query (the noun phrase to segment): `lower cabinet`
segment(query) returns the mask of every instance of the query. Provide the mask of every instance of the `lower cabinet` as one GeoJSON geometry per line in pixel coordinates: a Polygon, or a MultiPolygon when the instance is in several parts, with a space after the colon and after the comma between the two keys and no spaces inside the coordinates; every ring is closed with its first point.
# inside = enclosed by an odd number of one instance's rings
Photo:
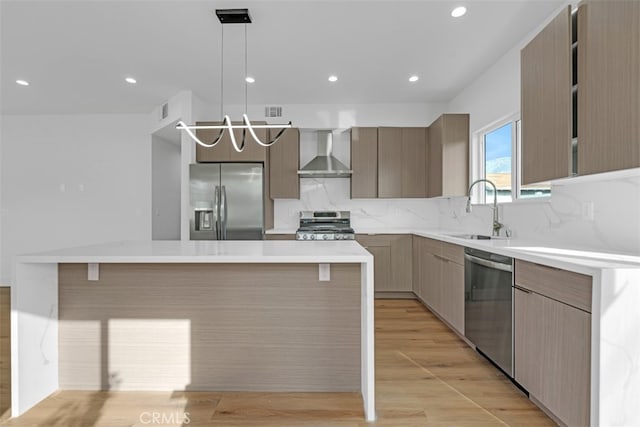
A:
{"type": "Polygon", "coordinates": [[[297,235],[293,234],[264,234],[264,240],[295,240],[297,235]]]}
{"type": "Polygon", "coordinates": [[[388,235],[382,234],[372,235],[358,234],[355,239],[374,256],[374,289],[376,293],[389,292],[412,292],[412,235],[388,235]]]}
{"type": "Polygon", "coordinates": [[[419,299],[448,323],[460,334],[464,334],[464,247],[422,237],[414,236],[414,292],[419,299]]]}
{"type": "Polygon", "coordinates": [[[515,379],[539,402],[567,426],[589,426],[590,414],[590,379],[591,313],[584,309],[585,297],[591,295],[591,277],[516,260],[516,287],[514,297],[514,350],[515,362],[514,369],[515,379]]]}

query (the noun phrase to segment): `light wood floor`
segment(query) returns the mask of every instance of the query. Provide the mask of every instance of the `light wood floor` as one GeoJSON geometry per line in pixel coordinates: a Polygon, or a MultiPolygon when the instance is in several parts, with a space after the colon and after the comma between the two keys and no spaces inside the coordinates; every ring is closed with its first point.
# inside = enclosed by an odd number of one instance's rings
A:
{"type": "MultiPolygon", "coordinates": [[[[377,300],[375,313],[376,331],[376,391],[378,420],[374,425],[393,426],[551,426],[555,424],[535,406],[502,374],[468,346],[417,301],[409,300],[377,300]]],[[[160,425],[209,426],[369,426],[363,420],[362,401],[358,393],[305,393],[167,392],[92,392],[62,391],[53,395],[19,418],[4,422],[9,426],[80,427],[97,426],[115,427],[160,425]]]]}

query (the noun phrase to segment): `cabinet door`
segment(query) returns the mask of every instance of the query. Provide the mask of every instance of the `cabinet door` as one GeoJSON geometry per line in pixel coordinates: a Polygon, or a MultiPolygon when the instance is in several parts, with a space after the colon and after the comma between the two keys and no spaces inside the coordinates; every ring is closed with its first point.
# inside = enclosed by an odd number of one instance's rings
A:
{"type": "MultiPolygon", "coordinates": [[[[270,173],[269,194],[271,199],[299,199],[300,195],[299,177],[298,173],[299,165],[299,129],[292,128],[286,131],[276,143],[268,148],[269,156],[270,173]]],[[[274,129],[269,132],[271,140],[278,133],[278,129],[274,129]]]]}
{"type": "Polygon", "coordinates": [[[578,171],[579,175],[631,168],[640,167],[640,59],[640,1],[588,1],[578,7],[578,171]]]}
{"type": "Polygon", "coordinates": [[[374,257],[374,289],[376,292],[383,291],[393,291],[391,284],[391,248],[388,246],[370,246],[366,248],[374,257]]]}
{"type": "MultiPolygon", "coordinates": [[[[215,147],[208,148],[204,147],[199,144],[196,144],[196,162],[224,162],[229,160],[230,139],[228,135],[228,130],[225,130],[225,133],[221,141],[218,142],[215,147]]],[[[196,135],[201,142],[209,144],[212,143],[219,134],[220,130],[216,129],[196,129],[196,135]]],[[[197,122],[196,125],[220,125],[220,122],[197,122]]]]}
{"type": "Polygon", "coordinates": [[[522,385],[538,400],[556,416],[567,425],[589,425],[590,411],[590,358],[591,314],[535,293],[529,293],[516,288],[514,301],[515,323],[515,378],[522,385]]]}
{"type": "Polygon", "coordinates": [[[450,261],[446,260],[441,264],[442,272],[442,277],[441,281],[442,291],[442,316],[453,328],[461,334],[464,334],[464,266],[450,261]]]}
{"type": "Polygon", "coordinates": [[[391,242],[391,277],[390,290],[402,292],[412,290],[412,239],[411,235],[396,235],[391,242]]]}
{"type": "MultiPolygon", "coordinates": [[[[232,145],[230,139],[228,140],[229,150],[229,161],[236,162],[264,162],[266,159],[266,148],[256,142],[247,130],[245,137],[245,144],[241,153],[235,150],[232,145]]],[[[256,136],[263,142],[267,142],[267,138],[268,134],[267,129],[255,129],[256,136]]],[[[242,129],[234,130],[234,134],[238,145],[240,145],[242,140],[242,129]]],[[[264,122],[255,122],[252,124],[264,124],[264,122]]]]}
{"type": "Polygon", "coordinates": [[[426,172],[425,174],[427,156],[426,151],[426,133],[425,128],[402,128],[402,144],[401,185],[403,198],[423,198],[427,196],[426,179],[426,172]]]}
{"type": "Polygon", "coordinates": [[[442,261],[436,257],[437,255],[427,250],[423,259],[424,265],[423,273],[422,292],[425,296],[424,300],[429,306],[432,309],[439,314],[442,315],[442,301],[443,297],[442,292],[442,277],[441,267],[442,261]]]}
{"type": "Polygon", "coordinates": [[[572,99],[571,94],[572,78],[571,63],[572,59],[571,48],[571,22],[570,7],[567,7],[536,36],[521,52],[521,105],[522,183],[527,184],[540,182],[569,176],[571,169],[571,151],[572,99]]]}
{"type": "Polygon", "coordinates": [[[441,180],[440,195],[445,197],[456,196],[466,196],[469,183],[469,114],[443,114],[443,120],[441,154],[440,162],[441,166],[440,170],[441,176],[441,180]]]}
{"type": "Polygon", "coordinates": [[[437,120],[433,122],[429,128],[428,155],[428,162],[427,171],[428,197],[437,197],[442,196],[442,175],[443,171],[442,166],[442,153],[443,131],[443,125],[444,117],[440,116],[437,120]]]}
{"type": "Polygon", "coordinates": [[[352,171],[351,182],[351,198],[378,198],[378,129],[373,127],[367,128],[356,128],[351,128],[351,167],[352,171]]]}
{"type": "Polygon", "coordinates": [[[383,198],[402,198],[402,128],[379,127],[378,130],[378,197],[383,198]]]}
{"type": "Polygon", "coordinates": [[[422,241],[424,238],[417,236],[413,236],[412,243],[413,248],[412,265],[412,281],[413,291],[420,300],[425,299],[421,292],[422,267],[422,241]]]}

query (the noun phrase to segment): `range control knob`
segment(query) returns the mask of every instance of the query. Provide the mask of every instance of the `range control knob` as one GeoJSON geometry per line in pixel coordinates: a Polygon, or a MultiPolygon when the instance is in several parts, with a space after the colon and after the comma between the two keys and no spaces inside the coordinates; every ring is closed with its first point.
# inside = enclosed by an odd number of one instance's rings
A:
{"type": "Polygon", "coordinates": [[[310,240],[315,240],[315,237],[317,237],[313,234],[310,235],[310,240]]]}
{"type": "Polygon", "coordinates": [[[323,237],[322,235],[323,240],[328,240],[329,236],[327,234],[323,234],[323,237]]]}
{"type": "Polygon", "coordinates": [[[302,235],[303,240],[307,240],[308,238],[309,237],[305,234],[302,235]]]}

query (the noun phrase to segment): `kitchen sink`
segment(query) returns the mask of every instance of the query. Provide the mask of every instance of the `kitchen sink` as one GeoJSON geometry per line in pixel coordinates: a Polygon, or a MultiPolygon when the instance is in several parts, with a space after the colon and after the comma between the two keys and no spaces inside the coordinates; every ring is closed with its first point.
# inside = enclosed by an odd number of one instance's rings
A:
{"type": "Polygon", "coordinates": [[[476,234],[467,234],[462,233],[458,234],[447,234],[448,236],[458,238],[470,240],[499,240],[506,239],[506,237],[500,236],[495,236],[476,234]]]}

